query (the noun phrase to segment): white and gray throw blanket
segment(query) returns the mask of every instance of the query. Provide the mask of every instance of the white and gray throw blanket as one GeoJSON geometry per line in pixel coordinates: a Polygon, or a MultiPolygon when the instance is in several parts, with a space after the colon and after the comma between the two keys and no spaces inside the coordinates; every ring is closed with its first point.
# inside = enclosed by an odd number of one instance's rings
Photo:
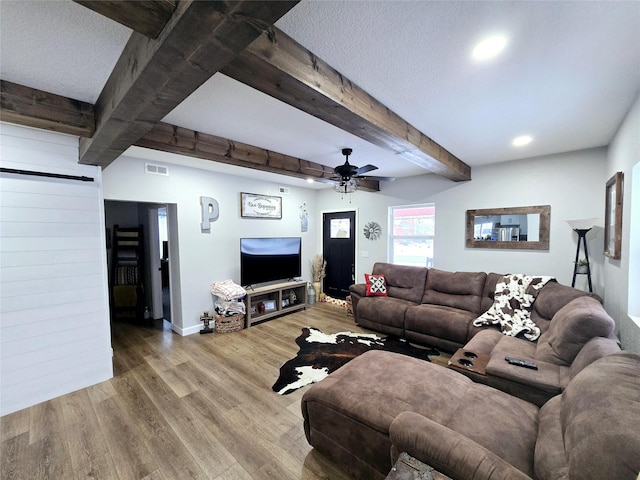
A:
{"type": "Polygon", "coordinates": [[[522,333],[527,340],[536,341],[540,335],[540,329],[530,318],[531,307],[538,293],[547,282],[554,281],[553,277],[543,276],[532,276],[521,274],[506,275],[496,285],[493,305],[472,323],[476,326],[500,325],[502,333],[514,337],[522,333]]]}

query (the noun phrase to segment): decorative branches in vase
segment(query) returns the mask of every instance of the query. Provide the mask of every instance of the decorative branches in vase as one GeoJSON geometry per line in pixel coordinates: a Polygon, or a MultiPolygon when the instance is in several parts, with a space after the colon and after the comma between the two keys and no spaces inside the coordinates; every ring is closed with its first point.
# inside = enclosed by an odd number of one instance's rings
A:
{"type": "Polygon", "coordinates": [[[320,254],[316,255],[311,263],[311,270],[313,289],[314,287],[317,303],[320,299],[321,289],[321,283],[322,279],[326,276],[326,262],[320,254]]]}

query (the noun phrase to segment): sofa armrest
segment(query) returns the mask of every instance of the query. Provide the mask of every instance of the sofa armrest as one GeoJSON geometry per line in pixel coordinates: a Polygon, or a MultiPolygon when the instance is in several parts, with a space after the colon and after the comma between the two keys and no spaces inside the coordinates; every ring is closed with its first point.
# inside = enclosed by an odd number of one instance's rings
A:
{"type": "Polygon", "coordinates": [[[531,478],[490,451],[463,435],[414,412],[403,412],[395,418],[390,427],[390,439],[393,446],[400,452],[405,452],[455,480],[459,479],[474,480],[531,480],[531,478]]]}
{"type": "Polygon", "coordinates": [[[363,297],[366,296],[366,284],[362,283],[360,284],[354,284],[350,285],[349,290],[352,295],[355,294],[359,296],[359,297],[363,297]]]}
{"type": "Polygon", "coordinates": [[[357,325],[359,321],[358,312],[358,304],[360,299],[366,296],[366,284],[362,283],[363,284],[354,284],[350,285],[349,290],[351,299],[353,316],[355,322],[357,325]]]}

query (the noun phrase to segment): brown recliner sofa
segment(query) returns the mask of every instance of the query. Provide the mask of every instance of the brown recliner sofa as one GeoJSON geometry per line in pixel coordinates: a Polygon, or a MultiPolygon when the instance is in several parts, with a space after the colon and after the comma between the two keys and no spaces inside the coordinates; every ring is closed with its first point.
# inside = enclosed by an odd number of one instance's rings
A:
{"type": "Polygon", "coordinates": [[[537,341],[532,342],[523,338],[504,335],[494,326],[475,327],[472,322],[493,305],[496,284],[505,276],[496,273],[472,272],[448,272],[432,269],[376,263],[372,273],[385,275],[388,297],[366,296],[364,284],[350,286],[355,322],[364,327],[405,338],[411,342],[437,347],[450,353],[460,348],[477,355],[488,357],[486,368],[480,373],[474,370],[463,369],[463,373],[477,382],[487,384],[539,405],[561,392],[568,382],[573,361],[590,339],[598,337],[581,355],[581,367],[602,356],[620,351],[619,342],[614,332],[615,323],[597,299],[582,291],[553,282],[548,283],[538,292],[530,312],[531,320],[540,328],[541,334],[537,341]],[[528,369],[507,363],[504,357],[513,357],[534,362],[537,369],[528,369]]]}
{"type": "Polygon", "coordinates": [[[572,377],[563,393],[554,397],[541,408],[497,389],[477,383],[455,371],[406,356],[380,351],[370,351],[353,360],[305,392],[302,400],[305,434],[310,444],[342,465],[354,479],[384,479],[400,452],[405,452],[455,480],[484,480],[529,479],[544,480],[635,479],[640,468],[640,355],[626,352],[606,356],[578,371],[577,365],[570,373],[572,377]]]}

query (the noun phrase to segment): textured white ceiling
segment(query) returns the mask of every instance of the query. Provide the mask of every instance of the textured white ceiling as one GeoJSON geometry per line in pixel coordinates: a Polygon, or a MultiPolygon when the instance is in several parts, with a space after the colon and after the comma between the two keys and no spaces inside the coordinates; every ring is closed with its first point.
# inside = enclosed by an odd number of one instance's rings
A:
{"type": "Polygon", "coordinates": [[[0,0],[0,78],[34,88],[91,103],[95,103],[131,33],[130,29],[90,11],[84,7],[71,1],[15,1],[0,0]]]}
{"type": "Polygon", "coordinates": [[[608,144],[640,87],[640,2],[499,1],[337,2],[302,2],[277,23],[280,28],[464,161],[476,165],[608,144]],[[481,39],[496,33],[507,35],[509,43],[501,56],[482,64],[472,61],[470,55],[473,46],[481,39]],[[515,135],[530,133],[536,141],[527,148],[518,150],[509,145],[515,135]]]}
{"type": "MultiPolygon", "coordinates": [[[[277,23],[278,27],[471,166],[607,145],[640,89],[640,1],[513,1],[303,1],[277,23]],[[470,51],[478,40],[496,32],[507,35],[510,41],[502,55],[482,65],[471,60],[470,51]],[[515,136],[527,133],[535,138],[529,146],[517,149],[509,144],[515,136]]],[[[0,78],[81,100],[95,102],[131,31],[70,1],[0,1],[0,78]]],[[[381,168],[374,174],[404,176],[424,173],[421,169],[336,128],[217,73],[164,119],[168,122],[332,166],[342,163],[341,147],[353,147],[352,164],[373,163],[381,168]]]]}

